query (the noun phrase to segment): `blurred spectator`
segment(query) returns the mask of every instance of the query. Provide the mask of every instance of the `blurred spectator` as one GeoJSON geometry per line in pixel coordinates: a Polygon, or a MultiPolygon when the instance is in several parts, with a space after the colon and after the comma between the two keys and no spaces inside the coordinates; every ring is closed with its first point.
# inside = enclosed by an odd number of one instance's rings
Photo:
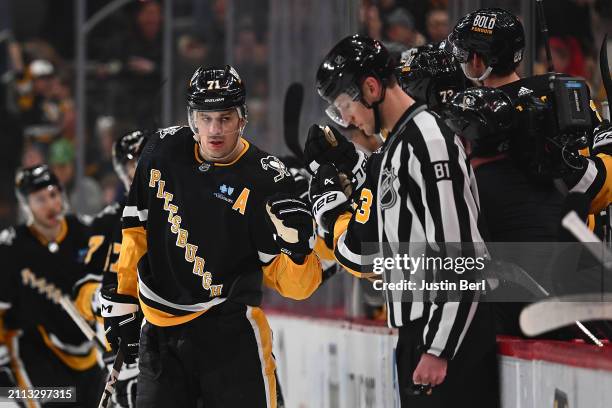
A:
{"type": "Polygon", "coordinates": [[[443,9],[433,9],[427,14],[426,21],[426,26],[427,34],[429,41],[434,43],[438,43],[447,38],[450,31],[449,20],[449,15],[447,10],[443,9]]]}
{"type": "MultiPolygon", "coordinates": [[[[551,51],[551,55],[555,71],[584,78],[589,80],[589,76],[587,75],[585,57],[577,40],[572,37],[563,38],[557,37],[552,37],[549,42],[551,51]]],[[[545,51],[542,46],[539,53],[540,61],[546,61],[545,51]]],[[[546,65],[544,64],[537,67],[536,72],[541,73],[546,72],[546,65]]]]}
{"type": "Polygon", "coordinates": [[[364,26],[365,28],[365,34],[374,39],[382,40],[382,35],[383,25],[379,10],[377,7],[368,3],[364,2],[364,6],[362,9],[364,26]]]}
{"type": "Polygon", "coordinates": [[[161,41],[162,17],[160,4],[155,1],[140,2],[135,13],[131,30],[128,35],[118,36],[113,55],[120,55],[120,59],[122,68],[121,77],[123,85],[122,102],[122,109],[116,112],[123,118],[132,120],[139,126],[154,121],[158,122],[161,101],[158,97],[161,83],[162,50],[161,41]]]}
{"type": "Polygon", "coordinates": [[[104,199],[102,191],[97,182],[88,177],[84,176],[79,187],[75,186],[75,152],[74,147],[70,141],[66,139],[61,139],[56,141],[50,146],[49,155],[49,163],[52,170],[56,175],[61,183],[64,187],[72,210],[75,213],[87,215],[94,215],[102,209],[104,205],[104,199]]]}
{"type": "Polygon", "coordinates": [[[59,131],[60,109],[53,97],[54,83],[57,79],[53,65],[47,60],[38,59],[30,62],[25,78],[17,85],[20,92],[18,104],[20,111],[20,118],[24,128],[24,136],[33,138],[36,142],[45,143],[49,143],[59,131]]]}
{"type": "Polygon", "coordinates": [[[417,46],[424,45],[426,41],[422,34],[418,33],[415,29],[414,20],[411,14],[406,10],[398,8],[389,15],[386,21],[386,36],[390,41],[402,44],[409,48],[417,46]]]}
{"type": "Polygon", "coordinates": [[[21,162],[21,167],[31,167],[45,163],[45,158],[43,153],[35,144],[30,144],[25,148],[21,162]]]}

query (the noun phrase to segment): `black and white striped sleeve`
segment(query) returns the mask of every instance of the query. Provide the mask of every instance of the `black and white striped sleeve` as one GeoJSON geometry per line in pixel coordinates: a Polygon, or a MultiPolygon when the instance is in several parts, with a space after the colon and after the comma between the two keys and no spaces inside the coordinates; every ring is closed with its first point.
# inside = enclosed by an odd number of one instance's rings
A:
{"type": "MultiPolygon", "coordinates": [[[[421,192],[421,201],[425,214],[425,236],[430,246],[442,257],[471,257],[480,256],[484,246],[477,224],[479,209],[478,199],[466,154],[458,137],[453,134],[430,113],[424,112],[414,117],[414,122],[420,136],[412,139],[409,147],[411,160],[419,163],[408,166],[409,177],[415,180],[421,192]]],[[[450,359],[455,355],[464,337],[476,311],[479,293],[465,290],[454,294],[446,293],[447,297],[436,298],[429,311],[428,321],[423,334],[426,353],[450,359]]],[[[469,275],[460,275],[454,270],[442,277],[437,275],[437,279],[470,279],[469,275]]]]}

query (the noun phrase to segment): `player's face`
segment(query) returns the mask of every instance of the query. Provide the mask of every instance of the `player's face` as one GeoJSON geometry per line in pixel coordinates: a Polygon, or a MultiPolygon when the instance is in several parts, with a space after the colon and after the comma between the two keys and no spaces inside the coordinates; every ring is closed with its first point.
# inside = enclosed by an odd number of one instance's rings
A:
{"type": "Polygon", "coordinates": [[[40,190],[30,193],[27,198],[29,207],[34,218],[34,222],[45,228],[53,228],[59,225],[63,217],[63,200],[61,192],[57,186],[49,186],[40,190]]]}
{"type": "Polygon", "coordinates": [[[337,123],[345,127],[352,125],[360,129],[367,135],[372,135],[374,132],[374,120],[373,111],[365,107],[361,102],[353,100],[348,94],[342,92],[334,101],[333,105],[328,110],[328,114],[337,123]]]}
{"type": "Polygon", "coordinates": [[[232,155],[237,146],[244,120],[240,118],[236,109],[217,112],[199,111],[193,112],[195,125],[198,130],[198,135],[202,152],[206,158],[213,161],[217,160],[221,160],[232,155]]]}

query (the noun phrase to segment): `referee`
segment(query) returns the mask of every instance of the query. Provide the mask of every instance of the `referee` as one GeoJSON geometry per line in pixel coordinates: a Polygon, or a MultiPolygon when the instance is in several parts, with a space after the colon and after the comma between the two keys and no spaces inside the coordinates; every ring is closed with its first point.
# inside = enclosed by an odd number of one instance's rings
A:
{"type": "MultiPolygon", "coordinates": [[[[320,227],[332,233],[336,259],[350,272],[360,277],[372,277],[378,249],[368,247],[367,243],[381,243],[385,257],[409,255],[413,260],[420,257],[483,258],[488,255],[479,230],[479,201],[474,176],[459,138],[451,132],[435,114],[403,92],[394,75],[391,58],[381,43],[365,36],[355,35],[343,39],[327,55],[317,71],[317,91],[329,104],[327,115],[342,126],[353,125],[369,135],[380,134],[384,140],[382,147],[370,157],[366,166],[359,164],[361,158],[337,130],[315,125],[311,127],[305,149],[310,168],[316,172],[309,191],[314,213],[320,227]],[[359,204],[354,212],[350,208],[340,173],[348,174],[354,193],[359,195],[359,204]],[[367,177],[359,175],[365,167],[367,177]]],[[[388,326],[400,328],[396,356],[401,402],[403,407],[448,407],[453,406],[498,407],[495,337],[487,303],[479,303],[480,291],[463,290],[452,294],[448,291],[425,291],[386,292],[388,326]]],[[[404,279],[421,284],[462,277],[468,279],[474,275],[466,273],[460,276],[458,270],[445,271],[437,267],[420,267],[410,271],[394,266],[381,274],[385,282],[399,282],[404,279]]]]}

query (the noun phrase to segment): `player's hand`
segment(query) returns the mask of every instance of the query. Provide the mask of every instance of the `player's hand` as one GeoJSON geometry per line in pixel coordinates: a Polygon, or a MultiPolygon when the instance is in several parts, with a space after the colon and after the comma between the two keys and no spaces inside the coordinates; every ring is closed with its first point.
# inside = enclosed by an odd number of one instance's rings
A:
{"type": "Polygon", "coordinates": [[[305,157],[304,159],[309,168],[313,173],[317,171],[320,166],[324,164],[332,164],[337,168],[339,172],[345,174],[352,184],[352,191],[359,189],[365,181],[366,175],[366,168],[367,158],[363,152],[357,150],[354,145],[345,138],[338,130],[333,127],[328,126],[322,127],[314,123],[309,130],[304,153],[305,157]]]}
{"type": "Polygon", "coordinates": [[[608,122],[604,122],[594,129],[593,136],[592,154],[603,153],[607,154],[612,155],[612,125],[608,122]]]}
{"type": "Polygon", "coordinates": [[[129,364],[134,363],[138,355],[140,335],[140,327],[142,318],[139,312],[139,307],[138,300],[132,296],[116,294],[116,286],[110,285],[102,288],[99,296],[107,341],[108,341],[115,354],[120,348],[124,355],[124,363],[129,364]]]}
{"type": "Polygon", "coordinates": [[[339,173],[333,165],[329,164],[325,164],[320,167],[315,175],[312,179],[310,185],[309,196],[312,207],[312,211],[318,226],[322,229],[324,233],[332,232],[334,223],[341,213],[349,210],[348,198],[343,189],[342,182],[339,173]]]}
{"type": "Polygon", "coordinates": [[[447,360],[443,358],[432,355],[433,354],[424,353],[421,358],[413,374],[413,383],[416,385],[428,385],[432,387],[439,385],[444,381],[447,371],[447,360]]]}
{"type": "Polygon", "coordinates": [[[299,198],[301,200],[305,202],[308,200],[308,194],[309,184],[311,176],[304,168],[289,167],[288,169],[294,179],[295,183],[295,188],[296,194],[299,198]]]}
{"type": "Polygon", "coordinates": [[[293,261],[300,264],[304,262],[304,257],[311,253],[314,247],[316,237],[314,227],[314,222],[308,205],[298,199],[293,195],[285,193],[278,193],[268,198],[266,204],[267,220],[275,240],[281,251],[291,257],[293,261]]]}

